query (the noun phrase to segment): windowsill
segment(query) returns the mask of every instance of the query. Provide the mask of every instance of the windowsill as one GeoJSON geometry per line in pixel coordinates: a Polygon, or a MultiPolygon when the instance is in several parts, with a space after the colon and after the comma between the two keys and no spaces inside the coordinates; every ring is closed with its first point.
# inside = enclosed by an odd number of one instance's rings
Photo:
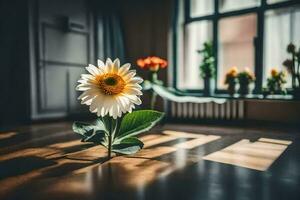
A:
{"type": "Polygon", "coordinates": [[[250,94],[243,96],[236,94],[232,96],[228,94],[214,94],[210,96],[206,96],[200,93],[187,92],[177,91],[177,94],[181,96],[186,96],[205,97],[221,98],[232,99],[243,99],[248,100],[246,99],[263,100],[274,100],[293,101],[299,101],[298,99],[294,99],[292,95],[289,94],[285,95],[267,95],[265,96],[261,94],[250,94]]]}
{"type": "Polygon", "coordinates": [[[251,94],[243,96],[236,94],[233,96],[231,96],[227,94],[215,94],[217,95],[213,95],[213,97],[220,98],[238,99],[250,99],[267,100],[287,100],[292,101],[290,100],[295,100],[292,95],[269,95],[265,96],[261,94],[251,94]]]}

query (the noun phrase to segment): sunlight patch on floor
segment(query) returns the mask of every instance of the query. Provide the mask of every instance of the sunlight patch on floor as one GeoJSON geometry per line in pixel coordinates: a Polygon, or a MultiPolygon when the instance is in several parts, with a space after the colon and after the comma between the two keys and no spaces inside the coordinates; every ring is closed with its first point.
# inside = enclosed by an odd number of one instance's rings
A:
{"type": "Polygon", "coordinates": [[[164,133],[164,134],[180,138],[199,138],[205,136],[204,134],[194,133],[180,131],[166,130],[162,132],[164,133]]]}
{"type": "Polygon", "coordinates": [[[178,139],[178,137],[165,135],[156,135],[156,137],[153,136],[155,135],[146,135],[148,136],[144,136],[140,138],[144,143],[144,148],[147,148],[157,145],[168,142],[178,139]],[[150,138],[152,139],[149,139],[150,138]]]}
{"type": "Polygon", "coordinates": [[[280,140],[265,138],[261,138],[255,142],[251,142],[246,139],[240,140],[240,141],[221,150],[210,154],[202,158],[205,160],[229,164],[256,170],[263,171],[267,170],[275,161],[286,149],[292,142],[287,140],[280,140]]]}
{"type": "Polygon", "coordinates": [[[192,149],[194,148],[202,145],[213,141],[218,139],[222,137],[218,136],[208,135],[203,135],[203,137],[198,138],[194,139],[174,145],[174,147],[179,148],[188,149],[192,149]]]}

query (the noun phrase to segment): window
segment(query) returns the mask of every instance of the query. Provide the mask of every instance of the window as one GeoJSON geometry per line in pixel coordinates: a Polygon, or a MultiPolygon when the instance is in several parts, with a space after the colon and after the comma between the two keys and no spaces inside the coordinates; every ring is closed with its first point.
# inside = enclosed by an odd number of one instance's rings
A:
{"type": "Polygon", "coordinates": [[[254,7],[259,5],[260,4],[260,0],[219,0],[219,4],[220,12],[225,12],[230,11],[243,9],[248,8],[254,7]]]}
{"type": "Polygon", "coordinates": [[[191,10],[191,16],[194,17],[198,17],[208,15],[210,15],[214,13],[214,0],[191,0],[190,8],[191,10]]]}
{"type": "Polygon", "coordinates": [[[231,17],[223,18],[219,21],[218,28],[219,32],[218,49],[218,79],[218,88],[225,89],[224,81],[225,75],[231,67],[236,66],[239,70],[243,70],[246,66],[252,71],[254,71],[255,53],[254,40],[256,36],[256,21],[257,19],[256,14],[251,13],[251,14],[237,16],[231,17]]]}
{"type": "Polygon", "coordinates": [[[180,89],[203,89],[203,81],[199,78],[200,74],[199,65],[201,63],[202,59],[201,55],[197,51],[201,49],[203,43],[209,40],[212,40],[212,22],[206,20],[198,22],[191,23],[185,27],[185,41],[184,66],[189,66],[182,68],[179,74],[180,77],[179,86],[180,89]]]}
{"type": "MultiPolygon", "coordinates": [[[[286,50],[286,45],[291,42],[298,45],[300,44],[300,36],[299,38],[300,30],[300,8],[294,7],[287,8],[270,10],[265,12],[264,45],[264,72],[263,70],[264,85],[266,84],[266,80],[270,72],[271,68],[276,68],[279,70],[286,70],[282,65],[283,60],[285,60],[289,56],[286,50]]],[[[291,87],[291,78],[292,77],[288,76],[286,87],[291,87]]]]}
{"type": "MultiPolygon", "coordinates": [[[[300,36],[300,2],[297,0],[182,0],[178,0],[179,4],[179,13],[177,18],[176,39],[175,65],[177,70],[174,71],[174,87],[190,92],[201,93],[203,88],[203,81],[200,75],[199,67],[202,61],[201,55],[196,51],[202,49],[203,43],[209,41],[213,42],[216,68],[216,93],[225,93],[224,77],[229,68],[235,66],[241,70],[247,67],[256,74],[255,93],[260,93],[270,72],[271,68],[275,67],[280,70],[283,70],[282,62],[287,58],[286,47],[291,41],[299,47],[300,41],[299,34],[300,36]]],[[[290,80],[285,87],[291,87],[290,80]]]]}

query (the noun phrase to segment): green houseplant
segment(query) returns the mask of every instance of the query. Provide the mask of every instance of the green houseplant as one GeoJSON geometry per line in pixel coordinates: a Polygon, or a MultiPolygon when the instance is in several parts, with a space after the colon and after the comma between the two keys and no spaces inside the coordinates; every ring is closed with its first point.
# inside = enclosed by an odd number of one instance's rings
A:
{"type": "Polygon", "coordinates": [[[292,89],[293,87],[292,93],[295,98],[299,99],[300,97],[300,49],[299,47],[297,52],[296,47],[293,43],[290,43],[287,47],[287,51],[291,56],[291,58],[284,61],[283,64],[287,69],[290,74],[291,74],[292,78],[292,89]]]}
{"type": "Polygon", "coordinates": [[[285,77],[285,73],[283,71],[279,71],[275,69],[272,69],[270,75],[271,76],[267,78],[267,88],[266,92],[269,94],[285,94],[286,92],[283,86],[286,82],[285,77]]]}
{"type": "Polygon", "coordinates": [[[215,59],[213,53],[213,47],[212,42],[206,42],[203,44],[203,48],[202,50],[198,50],[197,52],[202,55],[202,62],[200,65],[200,74],[201,76],[204,80],[204,95],[209,96],[212,94],[212,89],[213,91],[212,84],[212,80],[215,76],[215,59]]]}

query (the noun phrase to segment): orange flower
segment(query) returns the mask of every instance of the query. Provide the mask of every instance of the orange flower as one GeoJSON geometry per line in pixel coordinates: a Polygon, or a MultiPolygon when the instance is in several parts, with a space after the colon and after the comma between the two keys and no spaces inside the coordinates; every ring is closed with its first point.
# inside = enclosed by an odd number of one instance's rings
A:
{"type": "Polygon", "coordinates": [[[237,67],[233,66],[234,67],[231,67],[227,74],[228,75],[234,77],[238,76],[237,75],[238,71],[237,67]]]}
{"type": "Polygon", "coordinates": [[[143,59],[139,59],[137,60],[137,64],[140,68],[144,69],[148,69],[152,71],[157,71],[161,68],[165,68],[167,65],[167,61],[158,57],[152,56],[154,57],[148,57],[143,59]]]}
{"type": "Polygon", "coordinates": [[[276,77],[278,74],[279,73],[277,69],[273,68],[271,70],[271,75],[272,77],[276,77]]]}
{"type": "Polygon", "coordinates": [[[137,65],[142,68],[144,68],[145,67],[145,63],[143,59],[138,59],[137,61],[137,65]]]}

